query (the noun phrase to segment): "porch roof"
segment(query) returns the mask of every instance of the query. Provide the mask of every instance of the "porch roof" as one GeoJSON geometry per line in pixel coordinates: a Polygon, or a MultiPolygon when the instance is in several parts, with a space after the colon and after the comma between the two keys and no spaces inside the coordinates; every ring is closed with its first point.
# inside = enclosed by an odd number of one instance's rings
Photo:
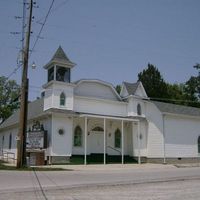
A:
{"type": "Polygon", "coordinates": [[[58,113],[65,114],[72,117],[88,117],[93,118],[112,119],[117,120],[130,121],[134,121],[136,122],[147,118],[140,116],[121,116],[109,115],[99,114],[89,113],[81,112],[77,112],[70,110],[66,110],[60,109],[52,108],[48,110],[47,109],[48,113],[58,113]]]}
{"type": "Polygon", "coordinates": [[[103,118],[108,119],[118,120],[127,121],[131,121],[136,122],[140,121],[138,117],[132,117],[124,116],[126,117],[121,116],[105,115],[98,114],[86,113],[80,113],[79,116],[82,117],[96,118],[100,118],[105,119],[103,118]]]}

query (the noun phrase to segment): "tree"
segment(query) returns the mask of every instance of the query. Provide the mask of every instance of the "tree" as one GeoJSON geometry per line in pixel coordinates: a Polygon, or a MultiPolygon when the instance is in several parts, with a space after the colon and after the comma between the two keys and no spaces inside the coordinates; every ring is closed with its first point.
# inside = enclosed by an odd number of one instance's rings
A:
{"type": "Polygon", "coordinates": [[[157,68],[153,65],[149,63],[148,64],[147,69],[145,69],[141,72],[138,75],[138,80],[141,81],[146,91],[148,96],[151,97],[160,98],[164,98],[168,97],[167,90],[167,85],[164,80],[161,74],[157,68]]]}
{"type": "Polygon", "coordinates": [[[199,101],[200,95],[200,64],[197,63],[194,67],[193,65],[194,68],[198,70],[198,75],[196,76],[191,76],[189,80],[185,83],[185,86],[184,91],[188,98],[189,99],[192,101],[196,101],[195,102],[199,101]]]}
{"type": "Polygon", "coordinates": [[[2,76],[0,78],[0,123],[1,123],[11,115],[14,111],[16,109],[19,107],[19,101],[20,87],[16,82],[15,80],[8,80],[6,77],[2,76]]]}
{"type": "Polygon", "coordinates": [[[118,94],[120,94],[121,90],[121,85],[116,85],[116,88],[115,88],[118,94]]]}

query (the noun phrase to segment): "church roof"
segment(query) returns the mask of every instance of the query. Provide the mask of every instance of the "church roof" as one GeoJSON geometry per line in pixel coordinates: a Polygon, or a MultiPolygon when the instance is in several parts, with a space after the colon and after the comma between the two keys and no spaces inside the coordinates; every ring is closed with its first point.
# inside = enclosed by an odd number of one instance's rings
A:
{"type": "MultiPolygon", "coordinates": [[[[45,111],[43,110],[44,106],[44,98],[39,98],[41,99],[38,99],[29,103],[28,106],[28,120],[32,120],[36,119],[40,117],[42,117],[53,112],[65,113],[66,114],[75,115],[76,113],[76,112],[69,110],[65,110],[53,108],[49,109],[45,111]]],[[[20,109],[18,109],[7,119],[0,125],[0,130],[15,125],[19,123],[19,121],[20,109]]]]}
{"type": "Polygon", "coordinates": [[[189,116],[200,117],[200,108],[186,106],[173,104],[169,103],[160,102],[156,101],[153,101],[151,100],[152,103],[155,104],[158,109],[163,113],[167,113],[179,115],[185,115],[189,116]]]}
{"type": "Polygon", "coordinates": [[[59,46],[57,50],[51,60],[51,61],[54,60],[61,60],[65,62],[69,62],[72,63],[67,56],[63,50],[61,46],[59,46]]]}
{"type": "MultiPolygon", "coordinates": [[[[44,99],[40,98],[42,99],[38,99],[28,104],[28,120],[33,119],[42,115],[43,113],[43,109],[44,99]]],[[[7,119],[0,125],[0,129],[2,129],[16,124],[19,123],[19,117],[20,109],[17,110],[7,119]]]]}
{"type": "Polygon", "coordinates": [[[59,46],[55,53],[48,64],[45,65],[44,68],[48,68],[48,66],[52,63],[60,63],[73,67],[75,64],[72,62],[70,60],[65,53],[61,46],[59,46]]]}
{"type": "Polygon", "coordinates": [[[140,82],[133,83],[123,82],[125,87],[126,87],[126,89],[129,95],[134,95],[140,82]]]}

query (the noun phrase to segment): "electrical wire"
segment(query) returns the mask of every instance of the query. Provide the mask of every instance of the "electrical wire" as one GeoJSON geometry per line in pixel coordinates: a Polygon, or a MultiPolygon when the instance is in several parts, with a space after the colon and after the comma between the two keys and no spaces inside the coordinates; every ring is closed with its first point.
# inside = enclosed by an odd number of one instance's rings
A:
{"type": "Polygon", "coordinates": [[[200,102],[196,101],[188,100],[172,99],[167,98],[163,98],[149,97],[151,100],[157,100],[160,101],[158,100],[163,101],[173,102],[171,101],[176,102],[189,103],[199,103],[200,105],[200,102]]]}
{"type": "Polygon", "coordinates": [[[37,43],[40,38],[40,36],[44,27],[45,24],[50,13],[53,6],[55,0],[52,0],[51,4],[45,17],[45,18],[44,22],[43,22],[40,30],[37,36],[32,48],[30,52],[30,56],[28,57],[31,57],[32,53],[33,52],[35,47],[37,43]]]}
{"type": "MultiPolygon", "coordinates": [[[[52,0],[51,4],[45,17],[45,19],[43,23],[42,22],[42,26],[36,39],[32,49],[31,50],[30,56],[28,57],[30,57],[39,39],[42,31],[49,15],[53,6],[55,0],[52,0]]],[[[13,70],[14,71],[10,73],[6,78],[7,79],[8,79],[14,74],[21,68],[21,65],[19,65],[13,70]]],[[[25,2],[24,0],[23,4],[25,2]]]]}

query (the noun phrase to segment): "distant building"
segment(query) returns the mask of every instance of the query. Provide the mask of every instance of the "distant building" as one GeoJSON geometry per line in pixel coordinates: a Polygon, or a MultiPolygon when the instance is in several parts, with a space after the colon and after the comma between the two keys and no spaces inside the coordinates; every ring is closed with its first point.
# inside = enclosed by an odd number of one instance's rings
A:
{"type": "MultiPolygon", "coordinates": [[[[129,156],[134,158],[139,161],[156,162],[194,162],[199,160],[200,150],[200,109],[196,108],[177,105],[153,101],[149,99],[141,82],[133,83],[123,82],[120,96],[116,91],[112,84],[100,80],[92,79],[82,79],[71,83],[71,72],[75,64],[69,60],[60,46],[52,59],[44,67],[47,71],[47,82],[43,87],[43,97],[30,103],[28,107],[28,125],[27,130],[32,129],[33,124],[37,121],[47,130],[47,147],[44,152],[47,163],[59,163],[68,161],[71,156],[76,155],[84,155],[85,165],[87,162],[87,155],[96,154],[103,154],[103,163],[106,163],[106,155],[121,156],[121,162],[124,163],[124,156],[129,156]]],[[[16,154],[16,138],[18,131],[19,111],[17,111],[0,126],[0,152],[12,152],[16,154]]]]}

